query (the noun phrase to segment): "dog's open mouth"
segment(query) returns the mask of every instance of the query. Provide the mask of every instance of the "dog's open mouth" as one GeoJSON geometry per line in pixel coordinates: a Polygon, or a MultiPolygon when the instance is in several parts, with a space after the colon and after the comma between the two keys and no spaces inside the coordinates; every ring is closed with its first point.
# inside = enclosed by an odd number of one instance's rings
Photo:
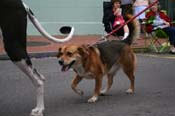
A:
{"type": "Polygon", "coordinates": [[[61,71],[68,71],[75,62],[76,61],[72,61],[71,63],[67,65],[63,65],[61,71]]]}

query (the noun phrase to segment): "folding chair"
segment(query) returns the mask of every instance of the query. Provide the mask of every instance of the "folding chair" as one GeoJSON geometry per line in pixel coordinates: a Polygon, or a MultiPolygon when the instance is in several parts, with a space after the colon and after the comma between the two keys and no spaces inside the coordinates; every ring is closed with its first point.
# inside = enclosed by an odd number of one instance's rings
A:
{"type": "Polygon", "coordinates": [[[151,39],[149,40],[149,44],[148,48],[151,50],[152,50],[157,53],[160,53],[165,52],[169,50],[170,45],[169,41],[168,36],[162,29],[156,29],[156,30],[150,33],[147,33],[147,38],[151,39]],[[165,42],[160,42],[163,41],[165,42]]]}
{"type": "MultiPolygon", "coordinates": [[[[169,41],[168,36],[161,28],[158,28],[149,33],[147,31],[143,31],[145,32],[145,37],[150,39],[149,41],[149,45],[148,47],[149,49],[155,51],[153,52],[160,53],[165,52],[169,50],[170,45],[169,41]],[[163,43],[161,42],[164,41],[163,43]]],[[[160,10],[162,11],[166,14],[167,12],[164,10],[160,10]]],[[[147,41],[146,43],[147,39],[145,39],[145,47],[147,43],[147,41]]],[[[145,22],[146,25],[148,22],[145,22]]],[[[146,12],[148,12],[147,10],[146,12]]]]}

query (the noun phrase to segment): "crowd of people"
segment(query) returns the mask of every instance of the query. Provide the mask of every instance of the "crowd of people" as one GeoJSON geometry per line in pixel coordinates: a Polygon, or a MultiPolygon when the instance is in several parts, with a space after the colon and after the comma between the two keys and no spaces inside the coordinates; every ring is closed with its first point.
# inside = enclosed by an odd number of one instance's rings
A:
{"type": "MultiPolygon", "coordinates": [[[[172,20],[166,13],[161,11],[159,1],[148,10],[146,11],[148,12],[144,12],[138,16],[136,17],[139,21],[141,25],[143,21],[146,21],[146,32],[150,33],[151,32],[157,29],[161,29],[169,36],[170,48],[170,52],[171,54],[175,54],[175,28],[173,25],[172,20]]],[[[113,28],[116,26],[121,25],[125,23],[125,18],[124,20],[123,16],[128,13],[135,15],[136,15],[145,9],[151,4],[156,1],[154,0],[111,0],[113,7],[113,14],[115,17],[114,21],[113,22],[113,28]]],[[[127,24],[123,26],[124,33],[122,39],[125,39],[129,34],[129,30],[127,24]]]]}

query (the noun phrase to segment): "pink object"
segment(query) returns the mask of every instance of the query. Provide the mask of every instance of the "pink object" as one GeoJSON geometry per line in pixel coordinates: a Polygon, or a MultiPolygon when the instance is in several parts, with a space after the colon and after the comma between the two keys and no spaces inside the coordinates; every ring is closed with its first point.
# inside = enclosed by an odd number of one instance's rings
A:
{"type": "Polygon", "coordinates": [[[113,24],[113,28],[114,27],[118,25],[123,25],[125,22],[124,18],[120,15],[118,15],[118,17],[117,15],[113,24]]]}

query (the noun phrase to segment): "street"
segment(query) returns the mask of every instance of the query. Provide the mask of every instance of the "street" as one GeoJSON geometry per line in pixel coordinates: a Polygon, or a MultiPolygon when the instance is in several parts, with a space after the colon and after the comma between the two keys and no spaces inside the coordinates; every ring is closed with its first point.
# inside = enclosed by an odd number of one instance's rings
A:
{"type": "MultiPolygon", "coordinates": [[[[94,88],[94,80],[84,80],[79,84],[79,88],[84,91],[84,97],[80,96],[74,93],[70,85],[74,75],[74,72],[71,70],[67,72],[61,72],[61,68],[57,62],[57,59],[52,57],[48,58],[32,59],[33,65],[46,77],[45,88],[45,116],[175,116],[175,101],[174,103],[175,95],[175,59],[166,57],[161,57],[157,56],[155,57],[143,54],[137,54],[137,67],[135,75],[135,93],[131,95],[125,93],[129,86],[129,81],[121,69],[114,78],[114,83],[111,89],[106,96],[100,96],[99,101],[91,104],[86,101],[92,96],[94,88]]],[[[31,82],[28,77],[21,72],[10,60],[0,61],[0,116],[29,116],[30,111],[35,105],[35,90],[31,82]]],[[[106,83],[104,77],[103,88],[106,83]]]]}

